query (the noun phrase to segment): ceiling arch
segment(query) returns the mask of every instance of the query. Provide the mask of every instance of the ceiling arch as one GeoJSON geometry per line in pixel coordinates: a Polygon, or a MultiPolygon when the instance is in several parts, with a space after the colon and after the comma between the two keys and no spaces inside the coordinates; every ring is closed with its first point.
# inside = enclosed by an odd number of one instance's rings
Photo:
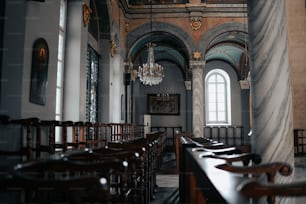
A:
{"type": "Polygon", "coordinates": [[[221,35],[216,37],[211,43],[205,55],[205,60],[208,61],[216,60],[223,61],[227,63],[233,67],[237,73],[239,79],[246,79],[248,72],[248,65],[246,64],[248,61],[248,47],[247,34],[240,32],[226,32],[221,35]]]}
{"type": "MultiPolygon", "coordinates": [[[[130,48],[129,50],[127,59],[131,60],[136,67],[140,66],[147,61],[148,50],[147,43],[153,43],[157,46],[154,47],[155,62],[163,61],[167,61],[175,64],[181,71],[183,76],[186,76],[190,55],[190,49],[188,48],[192,42],[189,38],[184,38],[184,32],[182,31],[171,33],[167,31],[168,24],[166,25],[162,23],[157,22],[153,22],[152,25],[149,23],[144,25],[136,30],[134,30],[132,34],[129,35],[127,41],[130,48]]],[[[178,28],[175,29],[178,30],[178,28]]]]}
{"type": "Polygon", "coordinates": [[[247,30],[246,25],[237,23],[229,23],[225,24],[222,24],[216,27],[207,32],[206,36],[201,40],[200,45],[203,52],[203,58],[207,61],[219,60],[228,63],[235,70],[237,74],[239,79],[246,79],[248,72],[248,35],[246,31],[247,30]]]}

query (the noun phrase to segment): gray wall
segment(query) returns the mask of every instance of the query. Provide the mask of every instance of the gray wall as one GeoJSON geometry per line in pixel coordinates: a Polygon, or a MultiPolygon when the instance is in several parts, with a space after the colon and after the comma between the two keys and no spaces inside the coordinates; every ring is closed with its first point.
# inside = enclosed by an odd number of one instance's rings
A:
{"type": "Polygon", "coordinates": [[[143,125],[143,115],[147,113],[147,94],[167,93],[172,94],[176,93],[180,94],[180,115],[151,115],[151,126],[182,126],[183,130],[186,130],[186,90],[184,84],[184,80],[182,74],[174,64],[167,62],[157,62],[164,67],[165,76],[161,84],[153,86],[146,86],[140,83],[139,79],[136,80],[134,84],[135,84],[134,91],[135,91],[134,95],[138,97],[135,98],[135,117],[136,115],[135,122],[143,125]]]}
{"type": "Polygon", "coordinates": [[[4,46],[2,69],[1,94],[1,114],[6,114],[13,118],[35,117],[39,117],[43,119],[54,119],[55,105],[56,64],[57,58],[58,32],[58,22],[59,2],[48,0],[44,4],[37,2],[19,0],[15,1],[7,1],[6,6],[6,14],[4,32],[4,46]],[[32,50],[33,42],[39,38],[43,38],[47,41],[49,49],[48,83],[46,93],[46,103],[44,106],[35,104],[29,102],[32,50]]]}
{"type": "Polygon", "coordinates": [[[3,45],[3,55],[1,69],[1,100],[0,104],[1,108],[1,114],[5,114],[10,115],[13,117],[21,117],[21,110],[22,80],[24,71],[23,68],[24,43],[25,27],[25,19],[24,17],[26,8],[25,1],[21,0],[13,2],[6,0],[6,7],[4,24],[3,45]]]}

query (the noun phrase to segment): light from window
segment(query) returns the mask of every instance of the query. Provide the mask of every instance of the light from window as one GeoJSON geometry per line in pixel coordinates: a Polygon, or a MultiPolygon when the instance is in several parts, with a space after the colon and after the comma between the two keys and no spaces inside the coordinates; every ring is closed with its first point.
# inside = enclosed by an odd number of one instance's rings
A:
{"type": "Polygon", "coordinates": [[[228,74],[224,71],[220,69],[215,69],[207,73],[205,80],[205,90],[206,96],[205,94],[206,108],[206,123],[210,125],[219,124],[219,125],[224,124],[228,125],[231,123],[230,95],[230,80],[228,74]]]}
{"type": "MultiPolygon", "coordinates": [[[[56,92],[56,99],[55,116],[55,120],[59,120],[58,121],[62,120],[62,104],[63,86],[64,62],[64,38],[65,34],[66,14],[66,0],[61,0],[60,2],[60,6],[59,27],[59,37],[58,46],[57,67],[57,71],[56,92]]],[[[55,141],[58,142],[60,141],[61,132],[59,127],[56,128],[55,137],[55,141]]]]}

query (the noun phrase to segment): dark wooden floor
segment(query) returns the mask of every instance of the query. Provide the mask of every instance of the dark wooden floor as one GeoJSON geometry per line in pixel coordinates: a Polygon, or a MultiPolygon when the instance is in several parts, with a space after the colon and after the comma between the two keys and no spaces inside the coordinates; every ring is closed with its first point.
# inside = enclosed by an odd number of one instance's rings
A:
{"type": "Polygon", "coordinates": [[[158,190],[154,199],[151,200],[150,204],[178,204],[179,202],[179,195],[178,176],[176,166],[176,160],[174,152],[171,151],[164,153],[161,166],[158,172],[157,173],[157,180],[158,190]]]}

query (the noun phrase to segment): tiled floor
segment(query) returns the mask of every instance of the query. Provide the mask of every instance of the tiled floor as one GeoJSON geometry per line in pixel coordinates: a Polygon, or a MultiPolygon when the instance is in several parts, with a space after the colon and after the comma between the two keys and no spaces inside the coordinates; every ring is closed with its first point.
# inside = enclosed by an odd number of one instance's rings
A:
{"type": "Polygon", "coordinates": [[[158,186],[158,190],[156,195],[156,199],[150,201],[150,204],[179,204],[179,179],[176,168],[176,161],[175,154],[171,152],[170,154],[169,152],[164,155],[163,159],[162,164],[157,174],[156,178],[156,182],[158,186]]]}
{"type": "Polygon", "coordinates": [[[176,174],[158,174],[156,178],[156,180],[158,187],[159,187],[156,195],[156,199],[151,201],[150,204],[179,204],[179,188],[178,175],[176,174]]]}
{"type": "Polygon", "coordinates": [[[175,188],[179,186],[179,178],[178,174],[158,174],[156,178],[157,185],[160,187],[175,187],[175,188]]]}
{"type": "MultiPolygon", "coordinates": [[[[297,182],[306,181],[306,156],[301,156],[303,157],[295,157],[295,176],[294,181],[299,181],[297,182]]],[[[301,196],[303,197],[296,197],[295,203],[298,204],[305,204],[306,202],[306,196],[301,196]]]]}

